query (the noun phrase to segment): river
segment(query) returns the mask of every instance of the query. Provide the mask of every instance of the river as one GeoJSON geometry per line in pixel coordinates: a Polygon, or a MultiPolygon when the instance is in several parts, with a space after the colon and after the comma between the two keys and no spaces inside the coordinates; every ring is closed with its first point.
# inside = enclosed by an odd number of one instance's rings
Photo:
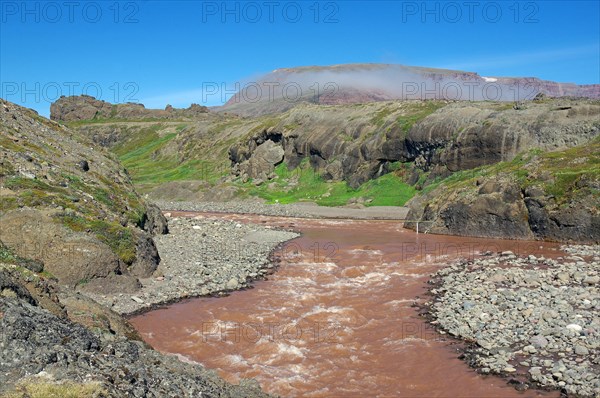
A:
{"type": "Polygon", "coordinates": [[[134,317],[131,321],[147,343],[162,352],[178,354],[181,358],[197,362],[214,369],[228,381],[237,382],[242,378],[255,378],[265,391],[283,396],[322,397],[557,397],[558,393],[531,390],[519,393],[500,377],[479,375],[458,358],[459,343],[437,332],[420,316],[414,304],[426,300],[427,281],[430,274],[457,257],[472,257],[486,251],[510,250],[518,254],[559,256],[558,245],[551,243],[468,238],[423,234],[404,229],[400,222],[386,221],[314,220],[261,216],[204,214],[203,216],[293,228],[304,235],[287,243],[274,254],[281,267],[266,280],[254,282],[254,288],[219,298],[197,298],[175,304],[134,317]]]}

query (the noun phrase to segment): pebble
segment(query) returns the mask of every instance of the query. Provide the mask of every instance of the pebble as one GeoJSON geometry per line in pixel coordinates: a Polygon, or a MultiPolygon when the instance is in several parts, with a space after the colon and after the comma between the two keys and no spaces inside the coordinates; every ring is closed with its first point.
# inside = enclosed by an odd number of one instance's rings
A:
{"type": "Polygon", "coordinates": [[[576,345],[574,348],[574,352],[578,355],[588,355],[589,353],[589,349],[588,351],[587,347],[580,345],[576,345]]]}
{"type": "Polygon", "coordinates": [[[566,328],[573,331],[578,332],[582,331],[583,327],[577,324],[570,324],[566,326],[566,328]]]}

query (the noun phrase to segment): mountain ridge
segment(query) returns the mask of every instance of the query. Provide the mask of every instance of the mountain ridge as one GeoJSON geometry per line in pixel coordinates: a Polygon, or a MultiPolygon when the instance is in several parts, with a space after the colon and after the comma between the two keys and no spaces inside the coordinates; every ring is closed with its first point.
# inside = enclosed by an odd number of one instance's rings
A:
{"type": "Polygon", "coordinates": [[[251,82],[247,83],[223,105],[211,109],[218,112],[226,111],[246,116],[255,116],[282,112],[303,101],[321,104],[349,104],[390,100],[423,100],[427,99],[444,100],[475,101],[487,100],[498,101],[513,101],[532,100],[539,94],[554,97],[568,96],[573,97],[600,98],[600,84],[582,84],[557,82],[531,77],[482,76],[475,72],[393,64],[342,64],[327,66],[305,66],[276,69],[251,82]]]}

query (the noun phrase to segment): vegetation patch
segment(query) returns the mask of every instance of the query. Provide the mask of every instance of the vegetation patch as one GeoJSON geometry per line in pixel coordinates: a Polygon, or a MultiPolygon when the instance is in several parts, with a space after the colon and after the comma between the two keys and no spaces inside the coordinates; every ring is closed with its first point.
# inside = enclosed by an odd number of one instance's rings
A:
{"type": "Polygon", "coordinates": [[[412,108],[410,113],[403,115],[398,116],[391,127],[392,128],[397,128],[406,135],[415,124],[447,104],[439,101],[425,101],[420,106],[412,108]]]}
{"type": "Polygon", "coordinates": [[[455,172],[444,180],[436,180],[423,189],[423,193],[429,192],[443,184],[447,190],[472,189],[478,179],[502,176],[512,179],[523,189],[535,185],[541,187],[547,195],[552,196],[558,206],[566,204],[573,200],[591,195],[598,204],[600,196],[591,185],[599,186],[600,180],[600,135],[587,144],[559,151],[545,152],[539,149],[534,149],[518,155],[511,161],[500,162],[493,165],[483,166],[474,169],[455,172]]]}
{"type": "Polygon", "coordinates": [[[13,391],[0,395],[0,398],[87,398],[102,397],[106,395],[99,383],[95,382],[85,383],[76,383],[72,382],[58,383],[53,383],[42,381],[36,381],[30,380],[28,381],[19,383],[13,391]]]}
{"type": "MultiPolygon", "coordinates": [[[[184,149],[173,153],[164,151],[165,146],[176,137],[178,133],[171,133],[160,136],[159,131],[164,126],[158,125],[134,132],[129,132],[127,140],[118,145],[113,149],[130,174],[135,184],[150,186],[167,182],[187,180],[202,180],[213,184],[227,172],[219,163],[200,158],[196,156],[189,156],[185,154],[202,150],[194,148],[198,142],[191,141],[186,144],[184,149]]],[[[221,124],[216,127],[220,128],[231,127],[235,122],[221,124]]],[[[188,125],[180,125],[175,129],[179,131],[185,129],[188,125]]],[[[221,156],[227,153],[228,145],[224,151],[220,151],[221,156]]]]}
{"type": "Polygon", "coordinates": [[[0,199],[0,214],[2,214],[11,210],[18,208],[19,205],[16,197],[5,196],[1,196],[0,199]]]}
{"type": "Polygon", "coordinates": [[[90,219],[76,215],[72,213],[63,213],[57,216],[65,226],[76,232],[87,232],[92,233],[102,242],[108,245],[118,256],[121,260],[127,264],[131,264],[135,261],[136,247],[136,243],[132,231],[128,228],[123,226],[116,222],[110,222],[102,220],[98,220],[90,219]]]}
{"type": "Polygon", "coordinates": [[[302,201],[312,201],[324,206],[339,206],[346,205],[352,199],[362,198],[366,206],[402,206],[417,193],[415,188],[403,182],[400,172],[393,172],[365,183],[356,189],[351,188],[345,181],[326,181],[310,166],[308,159],[304,159],[300,165],[295,170],[289,170],[285,163],[278,165],[274,170],[278,178],[269,183],[265,183],[257,187],[253,186],[251,181],[245,184],[238,183],[238,186],[246,191],[249,195],[261,197],[271,203],[292,203],[302,201]]]}
{"type": "MultiPolygon", "coordinates": [[[[10,248],[6,246],[0,241],[0,263],[14,265],[20,270],[29,272],[31,271],[39,273],[43,273],[43,264],[38,261],[26,258],[21,257],[15,254],[10,248]]],[[[51,273],[45,273],[43,276],[51,277],[51,273]]]]}

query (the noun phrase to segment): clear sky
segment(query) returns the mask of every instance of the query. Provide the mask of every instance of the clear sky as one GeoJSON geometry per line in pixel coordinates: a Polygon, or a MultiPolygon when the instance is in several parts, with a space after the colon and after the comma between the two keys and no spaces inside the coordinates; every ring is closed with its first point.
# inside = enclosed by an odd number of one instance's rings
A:
{"type": "Polygon", "coordinates": [[[111,102],[142,102],[148,107],[188,107],[192,102],[208,105],[219,105],[219,98],[202,98],[202,87],[214,83],[233,88],[236,81],[244,81],[281,67],[351,63],[393,63],[474,71],[483,76],[533,76],[549,80],[587,84],[600,84],[600,1],[484,1],[474,0],[442,1],[252,1],[248,2],[198,1],[0,1],[0,97],[35,109],[48,116],[50,102],[62,95],[87,93],[111,102]]]}

